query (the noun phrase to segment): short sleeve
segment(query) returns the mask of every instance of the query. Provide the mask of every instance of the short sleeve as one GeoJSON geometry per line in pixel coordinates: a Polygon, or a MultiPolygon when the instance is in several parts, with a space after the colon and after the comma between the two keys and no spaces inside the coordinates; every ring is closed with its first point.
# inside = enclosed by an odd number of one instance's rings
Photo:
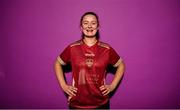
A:
{"type": "Polygon", "coordinates": [[[109,63],[115,67],[118,67],[119,65],[122,61],[122,59],[112,47],[110,47],[109,56],[109,63]]]}
{"type": "Polygon", "coordinates": [[[65,65],[70,62],[71,56],[70,58],[71,55],[70,50],[70,46],[69,46],[67,47],[63,50],[63,51],[57,58],[57,59],[61,65],[65,65]]]}

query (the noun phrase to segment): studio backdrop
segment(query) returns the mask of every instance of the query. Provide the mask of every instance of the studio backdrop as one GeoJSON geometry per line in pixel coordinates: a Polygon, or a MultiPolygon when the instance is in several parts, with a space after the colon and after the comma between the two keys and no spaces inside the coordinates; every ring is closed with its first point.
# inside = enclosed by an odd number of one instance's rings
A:
{"type": "MultiPolygon", "coordinates": [[[[80,39],[81,37],[81,31],[79,27],[81,15],[88,11],[92,11],[98,14],[100,22],[100,40],[111,45],[123,59],[126,65],[126,70],[123,79],[114,95],[110,99],[110,104],[111,108],[180,108],[180,44],[180,35],[179,31],[180,27],[180,4],[179,0],[1,0],[0,3],[0,108],[68,108],[66,98],[60,87],[56,78],[53,66],[57,56],[62,52],[65,47],[71,43],[80,39]]],[[[110,83],[113,77],[113,74],[107,74],[107,83],[110,83]]],[[[69,84],[71,81],[71,72],[66,74],[69,84]]]]}

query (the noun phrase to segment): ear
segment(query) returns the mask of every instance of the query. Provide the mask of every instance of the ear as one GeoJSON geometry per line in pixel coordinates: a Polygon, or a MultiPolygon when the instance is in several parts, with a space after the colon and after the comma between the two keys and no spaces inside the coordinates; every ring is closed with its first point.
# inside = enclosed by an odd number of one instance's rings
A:
{"type": "Polygon", "coordinates": [[[98,31],[100,28],[100,26],[98,26],[97,29],[98,31]]]}
{"type": "Polygon", "coordinates": [[[82,26],[80,26],[80,29],[83,30],[82,26]]]}

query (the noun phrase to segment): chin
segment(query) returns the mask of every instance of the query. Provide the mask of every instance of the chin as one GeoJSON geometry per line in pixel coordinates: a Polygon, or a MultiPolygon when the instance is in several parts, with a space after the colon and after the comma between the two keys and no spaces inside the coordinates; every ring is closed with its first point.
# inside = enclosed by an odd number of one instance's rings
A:
{"type": "Polygon", "coordinates": [[[88,37],[95,37],[96,34],[92,33],[94,34],[88,34],[84,33],[85,36],[88,37]]]}
{"type": "Polygon", "coordinates": [[[91,38],[95,37],[95,34],[91,35],[89,35],[85,34],[86,37],[91,38]]]}

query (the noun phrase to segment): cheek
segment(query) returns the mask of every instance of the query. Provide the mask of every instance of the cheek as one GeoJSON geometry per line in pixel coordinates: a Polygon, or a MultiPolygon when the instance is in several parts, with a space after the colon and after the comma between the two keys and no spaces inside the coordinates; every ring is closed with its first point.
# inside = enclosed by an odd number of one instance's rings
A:
{"type": "Polygon", "coordinates": [[[89,27],[84,26],[82,26],[82,30],[85,30],[89,27]]]}
{"type": "Polygon", "coordinates": [[[81,31],[85,34],[87,34],[87,31],[84,29],[81,31]]]}
{"type": "Polygon", "coordinates": [[[85,27],[81,27],[81,31],[85,32],[86,28],[85,27]]]}
{"type": "Polygon", "coordinates": [[[97,28],[95,31],[94,29],[94,34],[98,33],[97,32],[97,28]]]}
{"type": "Polygon", "coordinates": [[[98,31],[98,27],[93,27],[94,32],[97,32],[98,31]]]}
{"type": "Polygon", "coordinates": [[[98,28],[98,25],[96,24],[91,26],[96,29],[98,28]]]}

